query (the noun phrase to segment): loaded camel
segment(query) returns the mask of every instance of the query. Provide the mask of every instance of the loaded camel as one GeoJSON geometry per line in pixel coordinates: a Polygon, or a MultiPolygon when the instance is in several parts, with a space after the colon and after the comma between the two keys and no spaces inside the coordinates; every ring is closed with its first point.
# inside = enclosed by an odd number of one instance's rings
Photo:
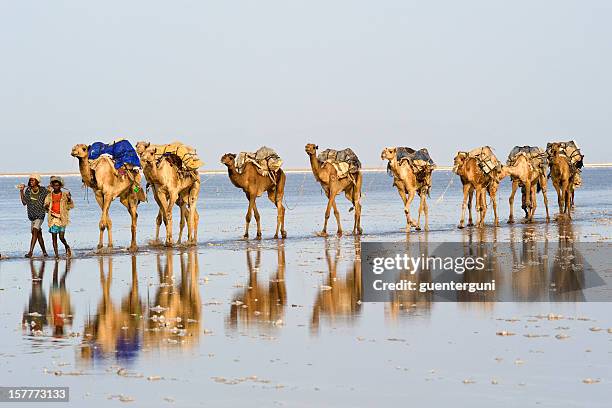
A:
{"type": "Polygon", "coordinates": [[[363,234],[360,221],[361,217],[361,205],[360,200],[361,196],[362,176],[360,169],[354,177],[350,177],[338,178],[338,174],[336,168],[329,162],[320,163],[317,157],[317,152],[318,146],[314,144],[306,144],[305,150],[309,157],[312,171],[315,178],[321,185],[328,199],[328,203],[326,208],[324,225],[320,235],[327,236],[327,225],[331,210],[333,208],[338,228],[337,233],[339,236],[343,234],[340,218],[340,214],[336,205],[335,199],[338,194],[344,192],[346,197],[353,205],[350,211],[355,209],[353,234],[363,234]]]}
{"type": "Polygon", "coordinates": [[[478,164],[477,158],[471,156],[466,152],[458,152],[454,159],[454,166],[453,171],[460,177],[463,187],[463,197],[461,217],[458,228],[464,228],[465,213],[466,207],[470,207],[468,227],[472,225],[472,221],[471,206],[473,193],[476,193],[476,210],[478,215],[477,226],[481,227],[484,226],[484,220],[486,213],[486,193],[488,192],[492,200],[495,219],[494,225],[499,226],[497,211],[496,195],[499,182],[496,177],[492,174],[495,170],[488,174],[485,174],[478,164]]]}
{"type": "Polygon", "coordinates": [[[509,199],[510,212],[508,222],[510,224],[514,222],[513,209],[514,198],[518,187],[521,187],[522,193],[522,208],[525,212],[525,216],[526,222],[533,222],[533,219],[537,205],[536,195],[537,189],[541,189],[546,210],[546,221],[550,221],[547,194],[547,180],[543,170],[539,167],[533,166],[529,160],[524,154],[520,154],[517,158],[513,166],[503,166],[499,176],[500,180],[507,175],[510,175],[512,183],[512,190],[509,199]]]}
{"type": "Polygon", "coordinates": [[[137,211],[137,206],[144,199],[140,185],[140,173],[132,180],[129,175],[122,176],[118,174],[111,159],[102,155],[95,163],[95,171],[90,165],[88,156],[89,148],[86,144],[78,144],[73,147],[71,155],[78,159],[82,180],[86,187],[92,188],[96,199],[102,211],[99,226],[100,231],[98,249],[103,248],[103,234],[107,229],[108,241],[108,248],[113,248],[112,231],[112,221],[109,215],[109,209],[112,202],[115,198],[119,198],[121,203],[127,208],[131,218],[131,243],[128,250],[135,252],[138,248],[136,243],[137,211]]]}
{"type": "Polygon", "coordinates": [[[574,181],[575,173],[573,172],[568,159],[566,156],[561,154],[561,148],[559,143],[551,143],[548,154],[549,165],[550,171],[549,176],[556,191],[558,196],[559,216],[567,216],[568,219],[571,219],[571,209],[574,185],[574,181]]]}
{"type": "Polygon", "coordinates": [[[154,198],[159,207],[159,211],[156,220],[156,227],[155,240],[159,241],[159,231],[162,220],[166,228],[166,246],[172,246],[173,242],[172,235],[173,216],[172,211],[174,204],[178,204],[180,211],[180,226],[178,244],[181,243],[185,223],[187,224],[188,234],[188,244],[197,244],[197,234],[199,215],[196,208],[200,187],[200,179],[198,174],[187,174],[180,172],[177,164],[173,163],[171,158],[166,156],[157,157],[154,149],[149,148],[149,142],[138,142],[136,149],[140,157],[147,184],[152,186],[154,198]]]}
{"type": "Polygon", "coordinates": [[[422,179],[418,179],[409,162],[405,160],[400,163],[397,159],[397,148],[393,147],[388,147],[383,150],[381,154],[381,160],[389,160],[389,167],[394,179],[394,185],[397,189],[404,204],[404,209],[407,223],[406,228],[406,232],[410,232],[411,227],[414,226],[416,230],[421,230],[420,222],[422,212],[425,216],[425,230],[429,231],[428,222],[428,207],[426,201],[426,197],[431,186],[424,183],[422,179]],[[420,195],[420,203],[416,222],[410,217],[410,206],[417,193],[420,195]]]}
{"type": "Polygon", "coordinates": [[[274,172],[271,171],[270,176],[264,176],[259,173],[256,166],[251,162],[247,161],[239,173],[235,163],[236,154],[231,153],[226,153],[221,158],[221,163],[227,167],[230,180],[236,187],[244,191],[249,203],[246,215],[246,221],[244,238],[249,238],[249,226],[251,219],[253,213],[257,224],[257,239],[261,239],[262,235],[261,229],[260,216],[256,204],[256,198],[267,192],[268,197],[277,209],[277,222],[274,238],[278,238],[279,230],[281,234],[282,238],[286,238],[287,234],[284,225],[285,209],[282,203],[286,179],[286,175],[281,168],[274,172]]]}

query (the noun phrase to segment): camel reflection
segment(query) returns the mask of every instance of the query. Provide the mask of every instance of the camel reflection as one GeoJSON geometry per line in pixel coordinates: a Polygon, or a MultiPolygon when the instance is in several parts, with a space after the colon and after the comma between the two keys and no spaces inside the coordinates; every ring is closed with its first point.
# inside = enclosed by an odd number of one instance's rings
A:
{"type": "Polygon", "coordinates": [[[72,322],[72,308],[69,293],[66,288],[66,279],[70,270],[70,260],[66,261],[64,271],[60,279],[59,272],[59,261],[55,261],[51,285],[49,291],[49,299],[48,303],[43,288],[42,282],[44,275],[46,263],[43,259],[37,266],[34,260],[30,260],[30,268],[32,279],[32,283],[28,306],[24,312],[22,321],[23,325],[24,333],[36,336],[46,336],[48,333],[46,331],[48,327],[51,331],[51,336],[55,338],[63,338],[69,335],[72,322]]]}
{"type": "MultiPolygon", "coordinates": [[[[397,291],[392,294],[391,301],[385,304],[385,315],[390,322],[395,322],[400,318],[409,317],[407,318],[430,314],[433,297],[432,292],[408,291],[397,291]]],[[[417,235],[418,242],[413,243],[414,239],[412,234],[407,234],[406,238],[405,253],[409,256],[417,257],[422,256],[428,257],[430,255],[429,250],[429,234],[426,230],[424,233],[417,235]]],[[[425,268],[421,270],[418,274],[412,275],[405,272],[399,273],[398,280],[408,280],[414,282],[418,286],[422,282],[431,282],[432,278],[431,271],[425,268]]]]}
{"type": "Polygon", "coordinates": [[[287,299],[285,279],[285,268],[286,268],[284,243],[277,240],[277,258],[275,275],[270,278],[267,285],[258,282],[258,275],[260,271],[262,254],[261,247],[258,243],[249,242],[246,251],[246,262],[249,275],[247,287],[233,297],[228,320],[228,326],[232,329],[238,329],[241,324],[246,330],[253,326],[268,330],[279,325],[283,321],[287,299]],[[252,259],[251,252],[255,252],[255,260],[252,259]]]}
{"type": "Polygon", "coordinates": [[[157,269],[159,281],[159,286],[150,306],[146,329],[144,335],[144,342],[147,347],[163,348],[181,346],[193,346],[198,344],[201,324],[201,300],[199,288],[199,260],[196,248],[191,248],[179,254],[180,274],[180,281],[176,282],[174,271],[174,260],[175,254],[172,249],[168,249],[164,256],[157,254],[157,269]]]}
{"type": "Polygon", "coordinates": [[[551,288],[551,301],[584,301],[585,297],[582,291],[585,287],[585,280],[584,271],[585,259],[575,247],[574,243],[576,235],[573,229],[573,224],[564,220],[558,222],[558,245],[556,253],[552,261],[551,288]]]}
{"type": "Polygon", "coordinates": [[[104,257],[98,257],[98,262],[102,295],[94,317],[88,316],[85,322],[83,341],[80,357],[82,361],[93,361],[103,359],[115,359],[122,362],[131,362],[137,355],[141,347],[140,329],[142,314],[142,304],[138,291],[138,278],[136,264],[136,257],[131,255],[131,285],[128,294],[123,297],[120,307],[114,303],[111,294],[111,288],[113,277],[113,257],[107,257],[107,267],[105,272],[104,263],[104,257]]]}
{"type": "Polygon", "coordinates": [[[513,301],[536,301],[575,302],[584,301],[584,295],[582,291],[585,287],[584,268],[585,260],[575,246],[575,234],[571,223],[559,222],[558,227],[558,241],[557,245],[549,243],[547,228],[544,234],[544,241],[537,241],[535,225],[526,225],[522,231],[520,253],[516,248],[515,239],[511,243],[511,247],[514,270],[512,274],[513,301]]]}
{"type": "Polygon", "coordinates": [[[341,240],[337,238],[325,238],[325,255],[328,271],[327,278],[320,288],[314,302],[311,323],[311,333],[318,334],[322,318],[326,320],[332,325],[340,321],[351,324],[360,313],[362,288],[361,275],[361,255],[360,236],[354,236],[354,247],[355,255],[347,272],[344,276],[338,278],[337,269],[341,257],[341,240]]]}

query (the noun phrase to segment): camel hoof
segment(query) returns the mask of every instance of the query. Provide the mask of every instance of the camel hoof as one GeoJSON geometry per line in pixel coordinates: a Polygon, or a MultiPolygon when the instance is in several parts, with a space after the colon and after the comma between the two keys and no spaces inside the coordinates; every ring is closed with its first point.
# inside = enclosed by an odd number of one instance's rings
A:
{"type": "Polygon", "coordinates": [[[322,231],[317,234],[317,235],[321,237],[327,237],[328,235],[329,234],[325,231],[322,231]]]}
{"type": "Polygon", "coordinates": [[[343,231],[342,230],[338,230],[337,232],[337,236],[340,237],[343,235],[343,231]]]}
{"type": "Polygon", "coordinates": [[[278,239],[278,234],[275,234],[273,238],[276,239],[278,239]]]}
{"type": "Polygon", "coordinates": [[[281,236],[284,240],[287,236],[287,235],[286,231],[281,231],[281,236]]]}
{"type": "Polygon", "coordinates": [[[424,231],[428,232],[430,230],[428,226],[425,226],[424,231]]]}
{"type": "Polygon", "coordinates": [[[97,247],[98,250],[102,249],[104,247],[103,244],[98,244],[97,247]]]}
{"type": "Polygon", "coordinates": [[[247,233],[248,234],[244,234],[243,237],[244,239],[248,239],[249,238],[249,234],[247,233]]]}
{"type": "Polygon", "coordinates": [[[421,227],[417,225],[415,228],[416,231],[421,231],[421,227]]]}
{"type": "Polygon", "coordinates": [[[256,238],[257,240],[261,240],[262,239],[262,235],[261,234],[257,234],[256,238]]]}
{"type": "Polygon", "coordinates": [[[469,227],[473,227],[474,225],[474,223],[470,221],[470,222],[467,223],[468,228],[469,227]]]}
{"type": "Polygon", "coordinates": [[[137,252],[138,250],[138,246],[134,245],[132,246],[131,246],[128,248],[130,252],[137,252]]]}
{"type": "Polygon", "coordinates": [[[548,215],[546,218],[546,222],[549,223],[550,222],[550,218],[548,215]]]}
{"type": "Polygon", "coordinates": [[[515,220],[514,222],[514,219],[510,218],[511,219],[508,219],[507,223],[510,224],[514,224],[515,220]]]}
{"type": "MultiPolygon", "coordinates": [[[[460,224],[456,227],[459,229],[463,229],[465,227],[461,224],[460,224]]],[[[468,226],[472,226],[473,225],[467,224],[468,226]]]]}

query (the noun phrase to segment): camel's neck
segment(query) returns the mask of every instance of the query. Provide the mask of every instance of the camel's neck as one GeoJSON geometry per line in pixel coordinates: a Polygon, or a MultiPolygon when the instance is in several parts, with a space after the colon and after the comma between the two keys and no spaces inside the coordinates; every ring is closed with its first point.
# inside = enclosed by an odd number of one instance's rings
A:
{"type": "Polygon", "coordinates": [[[89,164],[89,160],[86,156],[85,158],[80,157],[78,158],[79,162],[79,168],[82,178],[83,183],[86,185],[91,187],[93,184],[90,165],[89,164]]]}
{"type": "Polygon", "coordinates": [[[393,157],[393,158],[389,160],[389,166],[392,171],[397,175],[399,175],[400,166],[398,161],[396,157],[393,157]]]}
{"type": "Polygon", "coordinates": [[[236,186],[243,189],[244,185],[243,180],[244,174],[240,174],[233,163],[232,163],[228,165],[227,166],[228,170],[228,174],[231,182],[236,186]]]}
{"type": "Polygon", "coordinates": [[[310,162],[312,171],[316,179],[320,181],[319,173],[320,169],[320,164],[316,156],[316,153],[311,154],[309,153],[310,162]]]}

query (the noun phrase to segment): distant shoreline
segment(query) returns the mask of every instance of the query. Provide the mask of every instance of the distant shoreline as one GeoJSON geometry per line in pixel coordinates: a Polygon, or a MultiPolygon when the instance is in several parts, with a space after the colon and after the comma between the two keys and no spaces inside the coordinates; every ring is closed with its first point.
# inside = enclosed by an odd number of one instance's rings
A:
{"type": "MultiPolygon", "coordinates": [[[[81,175],[77,172],[41,172],[40,175],[44,177],[53,175],[67,177],[76,177],[81,175]]],[[[612,163],[592,163],[583,165],[586,168],[612,168],[612,163]]],[[[213,170],[203,170],[198,173],[204,175],[225,174],[228,172],[223,169],[217,169],[213,170]]],[[[8,178],[11,177],[27,177],[30,173],[0,173],[0,177],[8,178]]],[[[286,169],[284,173],[311,173],[311,168],[298,168],[296,169],[286,169]]],[[[363,168],[362,172],[385,172],[386,168],[381,167],[379,168],[363,168]]],[[[448,171],[452,170],[452,166],[438,166],[434,171],[448,171]]]]}

